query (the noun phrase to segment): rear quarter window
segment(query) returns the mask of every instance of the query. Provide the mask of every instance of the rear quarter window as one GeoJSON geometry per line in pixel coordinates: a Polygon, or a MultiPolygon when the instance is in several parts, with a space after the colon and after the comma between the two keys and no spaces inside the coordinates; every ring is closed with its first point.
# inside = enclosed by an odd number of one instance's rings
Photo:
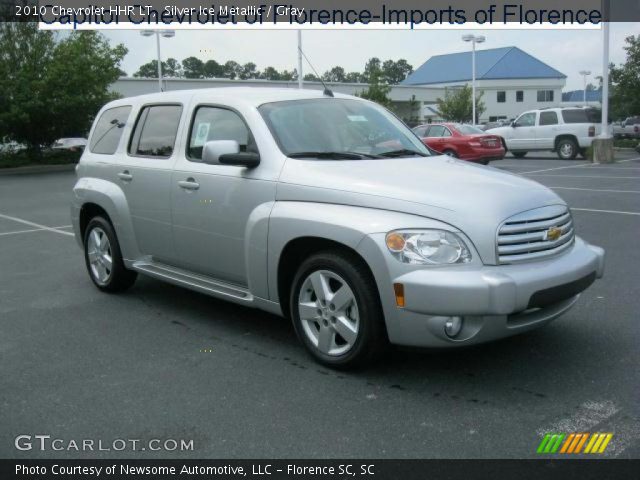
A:
{"type": "Polygon", "coordinates": [[[575,109],[569,109],[567,110],[562,110],[562,116],[564,123],[568,124],[583,123],[593,123],[597,122],[597,114],[595,110],[575,109]]]}
{"type": "Polygon", "coordinates": [[[132,106],[122,106],[109,109],[104,111],[99,118],[91,138],[90,147],[90,152],[98,154],[114,154],[118,146],[123,133],[123,129],[128,119],[132,106]]]}

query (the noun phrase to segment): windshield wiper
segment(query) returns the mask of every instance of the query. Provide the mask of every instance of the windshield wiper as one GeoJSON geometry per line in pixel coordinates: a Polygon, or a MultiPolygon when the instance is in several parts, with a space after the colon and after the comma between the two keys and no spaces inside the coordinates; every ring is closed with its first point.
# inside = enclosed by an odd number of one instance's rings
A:
{"type": "Polygon", "coordinates": [[[339,151],[331,152],[333,151],[319,151],[317,152],[296,152],[286,155],[291,158],[307,158],[330,159],[341,160],[339,159],[350,160],[359,160],[365,158],[381,158],[376,155],[355,152],[339,151]]]}
{"type": "Polygon", "coordinates": [[[397,157],[418,156],[424,157],[429,156],[422,152],[417,151],[408,149],[397,149],[399,150],[394,150],[386,152],[380,153],[379,156],[384,157],[397,157]]]}

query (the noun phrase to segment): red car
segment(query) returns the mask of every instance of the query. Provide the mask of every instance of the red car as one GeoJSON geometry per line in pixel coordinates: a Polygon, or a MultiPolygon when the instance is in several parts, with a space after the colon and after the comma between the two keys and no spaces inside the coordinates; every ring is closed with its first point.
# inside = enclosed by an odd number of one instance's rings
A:
{"type": "Polygon", "coordinates": [[[502,140],[499,136],[488,134],[473,126],[453,123],[418,125],[413,130],[429,148],[438,152],[468,161],[479,163],[486,165],[492,160],[499,160],[504,158],[506,152],[502,140]]]}

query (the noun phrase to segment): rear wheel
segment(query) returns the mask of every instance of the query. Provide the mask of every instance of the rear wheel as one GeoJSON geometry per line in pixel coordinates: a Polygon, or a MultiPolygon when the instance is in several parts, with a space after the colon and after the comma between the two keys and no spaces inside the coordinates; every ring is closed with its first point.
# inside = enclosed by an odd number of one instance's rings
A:
{"type": "Polygon", "coordinates": [[[453,158],[458,158],[458,156],[455,151],[448,149],[443,151],[443,154],[449,156],[453,158]]]}
{"type": "Polygon", "coordinates": [[[528,152],[524,151],[515,151],[517,152],[511,151],[512,155],[516,158],[524,158],[528,152]]]}
{"type": "Polygon", "coordinates": [[[569,138],[565,138],[558,141],[556,149],[559,158],[563,160],[570,160],[575,159],[578,153],[578,147],[575,140],[569,138]]]}
{"type": "Polygon", "coordinates": [[[103,291],[112,292],[123,291],[132,286],[138,274],[125,268],[116,234],[111,224],[104,217],[98,216],[91,219],[87,226],[84,237],[84,247],[85,261],[89,275],[96,286],[103,291]]]}
{"type": "Polygon", "coordinates": [[[295,330],[302,343],[315,359],[328,366],[336,368],[349,368],[361,365],[373,359],[380,351],[384,343],[384,321],[376,285],[365,265],[355,256],[339,251],[329,251],[310,256],[300,267],[294,279],[290,299],[290,309],[295,330]]]}

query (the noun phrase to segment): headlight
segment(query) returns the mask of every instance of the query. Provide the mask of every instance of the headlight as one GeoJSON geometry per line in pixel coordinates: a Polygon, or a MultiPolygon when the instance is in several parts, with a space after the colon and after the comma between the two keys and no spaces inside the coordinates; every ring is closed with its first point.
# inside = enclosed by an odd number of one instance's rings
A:
{"type": "Polygon", "coordinates": [[[388,233],[386,237],[386,244],[389,250],[395,258],[404,263],[411,264],[429,264],[434,265],[468,263],[471,259],[471,254],[464,242],[458,235],[444,230],[422,230],[420,231],[396,231],[388,233]]]}

